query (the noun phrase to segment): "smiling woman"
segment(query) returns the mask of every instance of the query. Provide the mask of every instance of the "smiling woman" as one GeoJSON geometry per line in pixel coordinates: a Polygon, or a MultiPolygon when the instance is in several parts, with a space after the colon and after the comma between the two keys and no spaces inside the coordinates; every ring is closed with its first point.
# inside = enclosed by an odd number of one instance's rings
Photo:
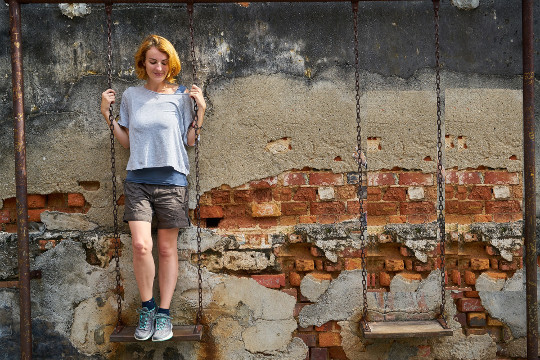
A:
{"type": "Polygon", "coordinates": [[[121,145],[130,149],[130,157],[127,166],[128,171],[124,186],[125,204],[124,221],[129,224],[132,239],[134,272],[142,303],[134,336],[138,340],[164,341],[174,336],[169,309],[178,277],[178,264],[177,241],[179,229],[189,227],[187,180],[189,172],[189,160],[185,146],[193,146],[202,126],[206,105],[201,89],[193,85],[190,92],[185,86],[176,84],[176,78],[181,68],[177,52],[168,40],[158,35],[150,35],[143,41],[135,55],[135,65],[138,78],[146,81],[144,86],[130,87],[123,93],[119,121],[110,119],[110,105],[115,102],[116,92],[111,88],[102,93],[101,111],[121,145]],[[156,269],[152,253],[151,224],[154,216],[157,220],[158,233],[157,241],[160,264],[158,274],[160,289],[159,309],[153,298],[153,285],[156,269]],[[195,100],[197,107],[197,117],[193,112],[191,97],[195,100]]]}

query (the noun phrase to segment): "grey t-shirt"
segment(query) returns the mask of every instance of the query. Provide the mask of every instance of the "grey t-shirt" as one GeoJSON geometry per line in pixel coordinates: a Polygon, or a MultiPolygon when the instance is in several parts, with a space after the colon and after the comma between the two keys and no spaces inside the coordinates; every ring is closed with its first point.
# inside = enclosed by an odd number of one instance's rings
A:
{"type": "Polygon", "coordinates": [[[120,119],[119,124],[129,129],[130,151],[130,156],[127,166],[127,170],[134,170],[147,168],[171,166],[177,171],[186,175],[189,175],[189,162],[186,149],[188,130],[194,116],[191,97],[182,91],[186,88],[181,85],[175,94],[166,94],[156,93],[141,86],[139,87],[130,87],[123,93],[120,109],[120,119]]]}

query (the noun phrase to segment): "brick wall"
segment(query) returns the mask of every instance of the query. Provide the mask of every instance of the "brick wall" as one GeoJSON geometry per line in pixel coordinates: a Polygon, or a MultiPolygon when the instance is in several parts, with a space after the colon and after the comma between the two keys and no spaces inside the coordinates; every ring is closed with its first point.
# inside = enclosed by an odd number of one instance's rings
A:
{"type": "MultiPolygon", "coordinates": [[[[43,211],[58,211],[68,213],[87,213],[90,208],[83,195],[79,193],[52,193],[50,194],[28,194],[27,200],[28,206],[28,220],[31,222],[41,222],[40,216],[43,211]]],[[[16,217],[16,197],[3,199],[3,205],[0,211],[0,230],[3,231],[13,233],[17,232],[16,217]]]]}
{"type": "MultiPolygon", "coordinates": [[[[360,250],[349,248],[338,251],[337,262],[329,261],[321,250],[292,230],[294,225],[314,223],[325,224],[337,223],[358,218],[357,177],[355,173],[336,173],[306,169],[294,170],[234,188],[224,185],[201,195],[201,215],[206,226],[225,234],[242,235],[246,241],[244,248],[268,248],[270,235],[279,232],[288,234],[286,245],[272,247],[278,265],[264,271],[245,271],[242,276],[250,276],[263,286],[282,291],[296,298],[297,302],[295,313],[296,318],[303,307],[312,303],[301,294],[300,283],[307,273],[323,281],[337,278],[342,271],[361,269],[360,250]]],[[[475,289],[476,279],[482,275],[497,279],[509,279],[522,265],[522,249],[515,249],[512,262],[504,260],[496,248],[483,242],[476,232],[448,230],[446,248],[446,291],[451,291],[457,310],[455,320],[461,323],[464,334],[489,334],[499,345],[505,341],[505,329],[502,323],[489,317],[475,289]]],[[[520,174],[498,170],[475,169],[463,171],[451,170],[446,172],[446,217],[447,229],[456,229],[476,223],[503,223],[522,220],[522,187],[520,174]]],[[[420,224],[436,221],[435,213],[437,193],[435,175],[418,172],[394,170],[368,173],[368,194],[366,204],[369,225],[372,229],[389,224],[420,224]]],[[[411,249],[399,243],[390,235],[375,229],[377,245],[367,250],[368,291],[389,291],[390,282],[398,274],[409,280],[423,280],[439,266],[439,246],[429,252],[426,263],[418,260],[411,249]]],[[[298,327],[296,334],[310,349],[306,360],[348,359],[341,343],[340,327],[334,320],[320,326],[298,327]]],[[[430,357],[432,347],[426,342],[418,346],[418,357],[430,357]]]]}
{"type": "MultiPolygon", "coordinates": [[[[313,223],[330,224],[358,218],[357,173],[336,173],[305,169],[301,171],[291,171],[234,188],[224,185],[201,195],[201,216],[208,227],[226,230],[249,228],[270,229],[274,227],[295,225],[301,223],[313,223]]],[[[482,169],[461,171],[451,170],[446,172],[446,223],[469,224],[476,222],[508,222],[522,219],[522,189],[521,174],[482,169]]],[[[391,223],[424,223],[434,221],[437,196],[435,175],[418,172],[395,170],[368,173],[368,194],[366,204],[369,225],[385,225],[391,223]]]]}

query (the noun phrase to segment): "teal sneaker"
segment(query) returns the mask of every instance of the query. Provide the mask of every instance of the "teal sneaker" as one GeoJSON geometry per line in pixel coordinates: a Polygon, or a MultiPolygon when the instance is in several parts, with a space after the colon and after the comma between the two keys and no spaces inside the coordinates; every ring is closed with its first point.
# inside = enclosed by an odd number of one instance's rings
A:
{"type": "Polygon", "coordinates": [[[149,339],[154,334],[155,328],[155,320],[157,308],[150,310],[145,307],[138,310],[139,316],[139,322],[134,334],[135,339],[143,341],[149,339]]]}
{"type": "Polygon", "coordinates": [[[155,331],[152,337],[152,341],[164,341],[172,338],[173,334],[173,327],[171,321],[172,317],[165,315],[167,314],[157,313],[155,316],[155,331]]]}

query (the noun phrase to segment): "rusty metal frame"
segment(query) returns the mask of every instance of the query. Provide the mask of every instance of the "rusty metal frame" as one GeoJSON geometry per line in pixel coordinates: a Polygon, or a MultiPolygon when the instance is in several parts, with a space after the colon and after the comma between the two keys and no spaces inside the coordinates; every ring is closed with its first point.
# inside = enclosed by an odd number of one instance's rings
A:
{"type": "MultiPolygon", "coordinates": [[[[32,340],[30,302],[30,275],[28,219],[26,154],[24,107],[23,61],[20,4],[47,3],[56,4],[65,2],[65,0],[5,0],[9,4],[11,48],[14,130],[16,195],[19,279],[16,284],[8,284],[19,288],[20,318],[21,359],[32,359],[32,340]]],[[[537,272],[535,177],[535,143],[534,104],[534,65],[533,0],[522,0],[523,74],[523,108],[524,188],[524,223],[526,282],[527,326],[527,360],[538,360],[538,327],[537,272]]],[[[71,3],[106,3],[110,4],[161,3],[234,3],[239,0],[127,0],[115,1],[93,0],[70,0],[71,3]]],[[[321,2],[316,0],[252,0],[249,2],[321,2]]],[[[376,2],[432,1],[430,0],[358,0],[376,2]]],[[[341,2],[349,0],[327,0],[323,2],[341,2]]]]}

